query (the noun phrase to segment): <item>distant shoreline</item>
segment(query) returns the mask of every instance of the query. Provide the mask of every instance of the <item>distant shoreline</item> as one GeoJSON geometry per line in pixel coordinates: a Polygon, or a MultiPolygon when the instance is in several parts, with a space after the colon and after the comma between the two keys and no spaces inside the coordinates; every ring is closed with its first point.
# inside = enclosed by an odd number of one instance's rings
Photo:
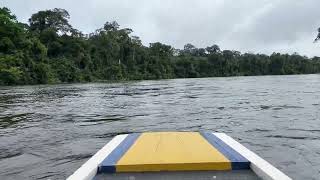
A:
{"type": "Polygon", "coordinates": [[[107,22],[100,28],[89,34],[84,34],[71,26],[69,22],[70,15],[66,10],[57,8],[49,10],[40,11],[32,15],[28,24],[21,24],[8,8],[0,8],[1,22],[2,26],[0,42],[0,85],[21,85],[89,82],[113,82],[133,80],[150,80],[184,78],[221,77],[244,76],[275,75],[308,74],[320,73],[320,57],[309,58],[296,53],[290,54],[274,53],[270,55],[247,53],[243,53],[233,50],[222,50],[217,44],[198,48],[188,42],[183,49],[177,49],[171,46],[159,42],[151,43],[148,47],[143,45],[139,37],[132,35],[133,30],[129,28],[121,28],[117,22],[107,22]]]}
{"type": "Polygon", "coordinates": [[[206,77],[202,77],[184,78],[177,78],[159,79],[149,79],[131,80],[98,80],[92,81],[74,82],[57,82],[42,84],[24,84],[6,85],[0,85],[0,87],[4,87],[23,86],[29,86],[48,85],[67,85],[82,84],[101,83],[111,84],[126,83],[130,83],[146,81],[153,81],[172,80],[194,79],[219,78],[226,78],[245,77],[264,77],[271,76],[269,77],[276,76],[290,76],[309,75],[320,75],[319,73],[315,73],[317,74],[293,74],[275,75],[260,75],[238,76],[224,76],[206,77]]]}

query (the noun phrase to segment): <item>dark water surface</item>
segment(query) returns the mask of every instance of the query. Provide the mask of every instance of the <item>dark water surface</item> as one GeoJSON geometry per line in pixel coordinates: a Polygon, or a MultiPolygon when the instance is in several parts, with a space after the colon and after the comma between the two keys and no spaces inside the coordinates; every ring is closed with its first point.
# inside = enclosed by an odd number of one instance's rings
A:
{"type": "Polygon", "coordinates": [[[132,82],[108,84],[103,83],[81,84],[1,87],[0,88],[0,179],[64,179],[73,172],[116,134],[149,131],[192,131],[207,130],[227,133],[295,179],[319,179],[320,175],[320,75],[299,75],[295,76],[232,77],[227,78],[186,79],[132,82]]]}

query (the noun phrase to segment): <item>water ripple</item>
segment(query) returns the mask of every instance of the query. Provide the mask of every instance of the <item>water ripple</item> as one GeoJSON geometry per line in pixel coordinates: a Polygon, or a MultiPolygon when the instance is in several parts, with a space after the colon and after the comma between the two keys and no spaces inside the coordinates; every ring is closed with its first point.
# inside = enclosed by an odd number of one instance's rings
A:
{"type": "Polygon", "coordinates": [[[119,134],[126,134],[136,132],[159,131],[205,131],[224,132],[238,140],[292,177],[299,179],[318,179],[320,166],[320,145],[320,122],[320,98],[319,94],[320,84],[320,75],[300,75],[298,76],[270,76],[219,78],[187,79],[109,83],[68,84],[54,85],[0,87],[0,179],[64,179],[73,172],[93,154],[113,137],[119,134]]]}

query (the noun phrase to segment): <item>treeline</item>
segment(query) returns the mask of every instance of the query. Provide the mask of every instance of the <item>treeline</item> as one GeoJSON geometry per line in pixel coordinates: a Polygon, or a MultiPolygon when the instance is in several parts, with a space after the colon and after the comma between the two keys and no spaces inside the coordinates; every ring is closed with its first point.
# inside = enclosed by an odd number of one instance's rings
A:
{"type": "Polygon", "coordinates": [[[241,53],[237,51],[221,50],[218,45],[213,45],[206,48],[197,48],[191,44],[186,44],[183,50],[175,49],[170,46],[158,42],[152,43],[147,47],[143,45],[138,37],[131,35],[132,30],[128,28],[120,28],[116,22],[106,22],[103,27],[90,34],[84,34],[70,25],[68,21],[70,17],[67,11],[63,9],[56,9],[41,11],[32,15],[28,25],[18,22],[16,16],[12,14],[8,8],[0,8],[0,85],[31,84],[70,82],[87,82],[99,80],[128,80],[151,79],[227,76],[250,75],[270,75],[320,73],[320,58],[316,57],[311,59],[297,54],[292,55],[275,53],[269,56],[262,54],[241,53]]]}

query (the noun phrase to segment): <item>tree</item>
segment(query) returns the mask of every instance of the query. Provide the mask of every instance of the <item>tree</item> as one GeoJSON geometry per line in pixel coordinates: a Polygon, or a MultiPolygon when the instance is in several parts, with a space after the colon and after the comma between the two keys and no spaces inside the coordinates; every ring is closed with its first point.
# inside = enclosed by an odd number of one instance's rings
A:
{"type": "Polygon", "coordinates": [[[206,46],[206,51],[210,54],[220,53],[219,52],[221,51],[219,46],[214,44],[214,45],[207,47],[206,46]]]}
{"type": "Polygon", "coordinates": [[[185,45],[184,46],[184,50],[182,51],[186,54],[193,55],[195,55],[196,49],[196,47],[190,43],[189,43],[185,45]]]}
{"type": "Polygon", "coordinates": [[[142,42],[138,36],[132,36],[131,39],[132,43],[137,46],[142,46],[142,42]]]}
{"type": "Polygon", "coordinates": [[[19,84],[21,80],[22,72],[19,68],[15,67],[11,67],[8,69],[0,69],[0,85],[12,85],[19,84]]]}
{"type": "MultiPolygon", "coordinates": [[[[139,37],[132,35],[132,28],[121,28],[117,21],[107,22],[94,32],[86,35],[71,26],[68,21],[70,17],[67,11],[63,9],[56,9],[40,11],[31,16],[29,25],[20,23],[8,8],[0,8],[0,85],[33,84],[64,82],[84,82],[98,80],[125,80],[204,77],[223,76],[252,75],[285,74],[320,73],[320,57],[310,58],[296,54],[285,54],[275,53],[270,56],[262,54],[242,53],[232,50],[221,50],[217,44],[204,48],[198,48],[189,43],[185,45],[183,50],[175,49],[169,45],[163,44],[159,42],[151,43],[149,47],[144,46],[139,37]]],[[[320,39],[320,30],[316,40],[320,39]]]]}
{"type": "Polygon", "coordinates": [[[69,23],[68,21],[70,17],[69,13],[64,9],[56,8],[52,10],[39,11],[38,13],[33,14],[29,20],[30,26],[30,30],[35,32],[40,33],[47,29],[51,29],[56,32],[59,33],[67,33],[71,32],[73,28],[72,27],[69,23]]]}
{"type": "Polygon", "coordinates": [[[0,52],[7,53],[15,53],[16,48],[22,47],[24,46],[25,38],[25,32],[24,28],[21,23],[18,23],[17,19],[16,21],[16,16],[12,14],[8,8],[4,7],[5,8],[0,8],[0,52]]]}
{"type": "Polygon", "coordinates": [[[16,16],[15,15],[11,13],[10,9],[6,8],[8,7],[2,7],[4,8],[0,8],[0,15],[2,15],[10,19],[15,20],[16,20],[16,16]]]}
{"type": "Polygon", "coordinates": [[[319,40],[320,38],[320,26],[318,29],[318,34],[314,41],[315,42],[319,40]]]}
{"type": "Polygon", "coordinates": [[[163,44],[159,42],[155,42],[157,43],[151,43],[149,49],[150,47],[150,51],[151,55],[163,57],[169,57],[173,55],[173,48],[171,46],[163,44]]]}
{"type": "Polygon", "coordinates": [[[200,48],[196,49],[195,55],[198,56],[205,57],[206,55],[206,50],[203,48],[200,48]]]}
{"type": "Polygon", "coordinates": [[[109,31],[117,31],[119,28],[119,24],[115,21],[111,21],[113,22],[106,22],[104,25],[103,29],[108,32],[109,31]]]}

